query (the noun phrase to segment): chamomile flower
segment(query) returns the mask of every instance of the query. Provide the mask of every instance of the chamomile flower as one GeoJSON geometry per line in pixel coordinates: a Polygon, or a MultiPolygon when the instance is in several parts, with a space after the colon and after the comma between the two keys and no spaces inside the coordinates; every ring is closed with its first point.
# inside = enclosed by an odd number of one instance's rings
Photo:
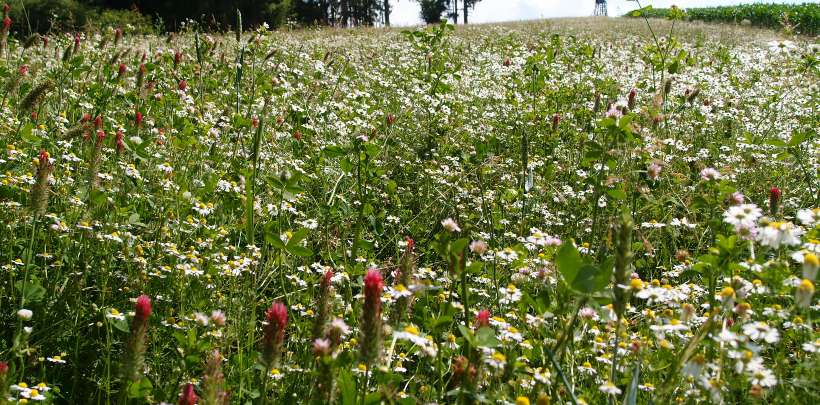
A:
{"type": "Polygon", "coordinates": [[[599,386],[599,390],[604,393],[608,395],[620,395],[623,391],[620,389],[614,384],[610,381],[607,380],[606,382],[599,386]]]}
{"type": "Polygon", "coordinates": [[[500,296],[499,303],[504,305],[514,303],[520,300],[522,296],[521,290],[517,288],[514,284],[510,284],[506,287],[499,288],[500,296]]]}
{"type": "Polygon", "coordinates": [[[820,220],[820,208],[814,208],[810,209],[804,209],[798,210],[796,216],[800,223],[808,227],[812,227],[816,225],[820,220]]]}
{"type": "Polygon", "coordinates": [[[761,340],[771,344],[778,342],[780,338],[779,331],[775,328],[773,328],[763,321],[746,323],[742,328],[743,333],[751,339],[755,341],[761,340]]]}
{"type": "Polygon", "coordinates": [[[723,213],[724,221],[725,222],[734,226],[739,226],[752,227],[756,225],[758,220],[762,215],[762,210],[754,204],[741,204],[739,205],[731,206],[723,213]]]}
{"type": "Polygon", "coordinates": [[[125,314],[122,313],[115,308],[111,308],[106,315],[106,318],[120,321],[125,320],[125,314]]]}
{"type": "Polygon", "coordinates": [[[804,232],[802,228],[796,226],[790,222],[781,222],[776,221],[770,222],[761,229],[756,238],[762,246],[766,246],[777,249],[781,246],[795,246],[801,243],[800,237],[804,232]]]}

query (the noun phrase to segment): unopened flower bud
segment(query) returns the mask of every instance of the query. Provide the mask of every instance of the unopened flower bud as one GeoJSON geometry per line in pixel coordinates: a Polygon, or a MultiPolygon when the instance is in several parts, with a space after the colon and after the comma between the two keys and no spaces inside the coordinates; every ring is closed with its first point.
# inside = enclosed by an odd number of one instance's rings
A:
{"type": "Polygon", "coordinates": [[[802,265],[803,273],[803,278],[810,280],[816,280],[816,276],[819,268],[820,268],[820,259],[818,259],[818,256],[813,253],[809,252],[804,255],[803,260],[803,267],[802,265]]]}
{"type": "Polygon", "coordinates": [[[627,106],[630,110],[633,110],[636,104],[636,101],[637,91],[635,88],[631,89],[628,95],[628,99],[627,106]]]}
{"type": "Polygon", "coordinates": [[[810,306],[813,295],[815,290],[815,286],[811,281],[807,279],[803,279],[797,287],[795,298],[795,305],[801,308],[806,308],[810,306]]]}
{"type": "Polygon", "coordinates": [[[663,167],[658,164],[653,162],[648,166],[647,170],[647,174],[650,179],[654,181],[658,179],[661,172],[662,168],[663,167]]]}
{"type": "Polygon", "coordinates": [[[314,355],[318,357],[322,357],[330,354],[330,348],[331,342],[327,339],[323,338],[319,338],[313,341],[313,349],[314,355]]]}
{"type": "Polygon", "coordinates": [[[453,232],[460,232],[461,230],[457,223],[451,218],[447,218],[443,220],[442,219],[441,224],[445,230],[452,233],[453,232]]]}
{"type": "Polygon", "coordinates": [[[738,205],[743,204],[745,200],[745,196],[741,193],[739,192],[734,192],[730,197],[730,204],[734,205],[738,205]]]}
{"type": "Polygon", "coordinates": [[[25,309],[21,309],[17,311],[17,315],[19,319],[26,321],[31,320],[33,316],[33,312],[31,310],[25,309]]]}
{"type": "Polygon", "coordinates": [[[772,187],[769,191],[769,201],[770,215],[776,216],[778,211],[782,195],[782,191],[776,187],[772,187]]]}
{"type": "Polygon", "coordinates": [[[194,384],[188,383],[183,387],[178,403],[180,405],[196,405],[198,400],[197,396],[194,389],[194,384]]]}
{"type": "Polygon", "coordinates": [[[482,255],[488,250],[488,246],[486,242],[482,240],[475,240],[470,243],[469,247],[470,251],[478,255],[482,255]]]}
{"type": "Polygon", "coordinates": [[[270,368],[277,366],[282,351],[288,319],[287,309],[285,305],[279,302],[274,302],[265,314],[267,324],[264,329],[263,346],[262,360],[270,368]]]}

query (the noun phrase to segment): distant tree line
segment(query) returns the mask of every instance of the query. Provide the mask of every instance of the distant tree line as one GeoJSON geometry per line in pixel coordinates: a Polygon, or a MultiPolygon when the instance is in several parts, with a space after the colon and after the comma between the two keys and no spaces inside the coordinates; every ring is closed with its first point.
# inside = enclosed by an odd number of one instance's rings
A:
{"type": "MultiPolygon", "coordinates": [[[[194,20],[206,28],[215,30],[232,29],[236,23],[236,10],[242,11],[243,25],[250,28],[264,22],[274,28],[290,22],[302,25],[320,25],[341,27],[390,25],[391,0],[69,0],[16,0],[9,1],[14,17],[14,27],[18,32],[35,31],[44,32],[77,29],[89,26],[128,24],[148,26],[152,30],[175,31],[187,20],[194,20]]],[[[424,22],[433,24],[449,18],[455,23],[461,22],[468,23],[469,12],[479,0],[401,0],[418,2],[420,6],[420,17],[424,22]]]]}

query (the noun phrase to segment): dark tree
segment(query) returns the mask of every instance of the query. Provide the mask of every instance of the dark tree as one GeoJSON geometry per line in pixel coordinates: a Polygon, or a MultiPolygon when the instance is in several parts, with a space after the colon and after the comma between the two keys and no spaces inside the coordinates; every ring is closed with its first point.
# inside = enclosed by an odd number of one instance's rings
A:
{"type": "Polygon", "coordinates": [[[427,24],[438,24],[441,20],[442,16],[447,9],[447,0],[418,0],[420,7],[420,18],[427,24]]]}
{"type": "Polygon", "coordinates": [[[384,25],[386,26],[390,26],[390,14],[391,8],[389,2],[389,0],[383,0],[383,5],[384,25]]]}
{"type": "Polygon", "coordinates": [[[65,30],[80,29],[89,22],[99,21],[98,16],[105,10],[121,10],[123,23],[129,22],[128,17],[143,15],[162,22],[166,31],[178,30],[183,22],[189,19],[199,22],[206,29],[225,30],[234,28],[236,11],[241,11],[246,29],[266,22],[274,29],[290,19],[306,25],[329,25],[346,27],[381,24],[390,25],[390,0],[17,0],[9,1],[16,16],[22,15],[22,6],[27,8],[29,19],[15,18],[13,30],[19,32],[27,32],[29,24],[32,31],[65,30]]]}
{"type": "Polygon", "coordinates": [[[468,24],[468,9],[473,8],[476,6],[474,5],[480,1],[481,0],[463,0],[463,22],[464,24],[468,24]]]}

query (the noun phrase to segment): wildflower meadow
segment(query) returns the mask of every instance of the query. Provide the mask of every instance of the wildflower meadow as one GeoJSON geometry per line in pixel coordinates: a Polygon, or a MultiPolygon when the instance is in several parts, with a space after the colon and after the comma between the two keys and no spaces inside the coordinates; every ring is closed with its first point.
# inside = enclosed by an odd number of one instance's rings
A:
{"type": "Polygon", "coordinates": [[[6,7],[0,45],[0,404],[433,404],[811,404],[820,402],[817,275],[820,264],[819,67],[817,38],[749,27],[634,18],[587,18],[455,27],[446,23],[421,28],[289,29],[252,28],[213,33],[191,21],[169,35],[146,35],[126,27],[16,38],[8,34],[13,14],[6,7]]]}

